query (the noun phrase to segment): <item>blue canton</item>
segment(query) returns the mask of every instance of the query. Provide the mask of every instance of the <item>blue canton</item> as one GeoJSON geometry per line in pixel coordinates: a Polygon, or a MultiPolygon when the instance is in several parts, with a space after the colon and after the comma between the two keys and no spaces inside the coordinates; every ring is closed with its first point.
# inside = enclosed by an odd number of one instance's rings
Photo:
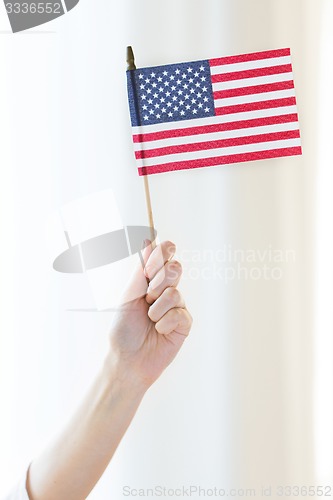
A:
{"type": "Polygon", "coordinates": [[[215,116],[214,101],[209,61],[198,61],[196,62],[175,64],[150,68],[145,68],[127,72],[132,126],[143,125],[148,125],[215,116]]]}

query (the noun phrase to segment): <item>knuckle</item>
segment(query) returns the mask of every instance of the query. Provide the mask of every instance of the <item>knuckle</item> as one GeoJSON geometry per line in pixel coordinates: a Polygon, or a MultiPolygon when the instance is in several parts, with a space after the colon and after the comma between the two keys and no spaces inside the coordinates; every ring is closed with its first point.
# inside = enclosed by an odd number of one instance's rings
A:
{"type": "Polygon", "coordinates": [[[148,311],[148,316],[153,322],[157,319],[156,318],[154,311],[154,308],[152,307],[150,307],[148,311]]]}
{"type": "Polygon", "coordinates": [[[180,296],[180,295],[179,291],[175,288],[174,287],[170,287],[165,290],[165,293],[168,300],[170,300],[170,302],[175,303],[177,302],[180,296]]]}

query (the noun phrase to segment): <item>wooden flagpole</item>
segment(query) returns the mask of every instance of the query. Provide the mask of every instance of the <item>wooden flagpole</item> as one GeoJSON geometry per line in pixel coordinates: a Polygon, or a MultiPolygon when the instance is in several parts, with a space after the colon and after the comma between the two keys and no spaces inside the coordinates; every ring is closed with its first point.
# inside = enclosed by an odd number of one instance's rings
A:
{"type": "MultiPolygon", "coordinates": [[[[149,223],[150,231],[150,237],[152,244],[153,249],[156,247],[154,223],[153,216],[151,199],[148,175],[143,175],[146,203],[149,223]]],[[[127,65],[128,63],[127,70],[130,71],[136,69],[135,60],[133,50],[130,45],[127,49],[127,65]]]]}

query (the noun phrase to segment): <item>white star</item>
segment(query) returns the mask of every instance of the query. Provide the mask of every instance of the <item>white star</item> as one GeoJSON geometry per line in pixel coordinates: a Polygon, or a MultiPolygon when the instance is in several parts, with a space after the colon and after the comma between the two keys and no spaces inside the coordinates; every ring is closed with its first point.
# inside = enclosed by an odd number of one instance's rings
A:
{"type": "Polygon", "coordinates": [[[147,94],[151,94],[151,89],[148,88],[147,90],[147,94]]]}
{"type": "Polygon", "coordinates": [[[192,107],[189,105],[187,105],[186,108],[188,110],[192,107]]]}
{"type": "Polygon", "coordinates": [[[207,92],[207,87],[204,87],[202,88],[203,92],[207,92]]]}
{"type": "Polygon", "coordinates": [[[198,105],[198,109],[199,107],[201,109],[203,106],[202,102],[201,104],[200,102],[198,105]]]}
{"type": "Polygon", "coordinates": [[[153,78],[157,75],[153,72],[151,74],[152,79],[153,78]]]}
{"type": "Polygon", "coordinates": [[[194,70],[190,67],[187,69],[188,73],[192,73],[193,71],[194,70]]]}
{"type": "Polygon", "coordinates": [[[155,99],[158,98],[158,94],[156,92],[153,96],[155,99]]]}
{"type": "Polygon", "coordinates": [[[151,99],[149,99],[148,102],[149,104],[153,104],[153,100],[151,99]]]}
{"type": "Polygon", "coordinates": [[[157,82],[162,82],[162,78],[160,75],[157,80],[159,81],[157,82]]]}
{"type": "Polygon", "coordinates": [[[200,71],[204,71],[205,69],[204,65],[203,67],[202,65],[200,68],[200,71]]]}
{"type": "Polygon", "coordinates": [[[148,85],[150,83],[150,79],[148,78],[145,80],[148,85]]]}
{"type": "Polygon", "coordinates": [[[157,86],[158,85],[154,82],[152,85],[153,88],[156,88],[157,86]]]}
{"type": "Polygon", "coordinates": [[[208,102],[209,101],[208,97],[204,97],[204,102],[208,102]]]}
{"type": "Polygon", "coordinates": [[[168,114],[169,117],[172,117],[173,115],[172,111],[171,113],[170,111],[168,114]]]}
{"type": "Polygon", "coordinates": [[[149,116],[147,115],[145,115],[144,118],[144,120],[147,120],[145,121],[149,120],[149,116]]]}
{"type": "Polygon", "coordinates": [[[158,113],[156,116],[157,119],[160,119],[161,117],[160,113],[159,115],[158,113]]]}
{"type": "Polygon", "coordinates": [[[147,105],[143,105],[143,110],[147,110],[148,109],[147,105]]]}
{"type": "Polygon", "coordinates": [[[179,103],[181,106],[184,105],[184,101],[180,100],[182,101],[179,101],[179,103]]]}
{"type": "Polygon", "coordinates": [[[169,86],[169,82],[167,81],[165,81],[164,84],[165,86],[169,86]]]}
{"type": "Polygon", "coordinates": [[[185,115],[185,111],[183,110],[180,112],[181,116],[184,116],[185,115]]]}
{"type": "Polygon", "coordinates": [[[166,72],[165,70],[163,73],[164,76],[167,76],[168,74],[167,70],[166,72]]]}
{"type": "Polygon", "coordinates": [[[142,75],[141,73],[139,76],[139,79],[143,79],[144,77],[143,73],[142,75]]]}
{"type": "Polygon", "coordinates": [[[178,97],[177,99],[177,96],[173,96],[172,100],[175,101],[177,101],[178,97]]]}
{"type": "Polygon", "coordinates": [[[188,100],[190,98],[189,94],[186,94],[185,96],[185,100],[188,100]]]}
{"type": "Polygon", "coordinates": [[[178,105],[177,107],[176,105],[174,108],[174,111],[178,111],[179,109],[178,105]]]}
{"type": "Polygon", "coordinates": [[[146,100],[146,95],[143,94],[141,97],[142,100],[146,100]]]}
{"type": "Polygon", "coordinates": [[[195,114],[197,114],[197,110],[195,109],[193,109],[192,113],[195,114]]]}
{"type": "Polygon", "coordinates": [[[194,81],[193,77],[192,79],[191,77],[189,80],[189,83],[193,83],[194,81]]]}
{"type": "Polygon", "coordinates": [[[156,109],[157,109],[161,106],[157,103],[154,105],[156,109]]]}
{"type": "Polygon", "coordinates": [[[171,74],[170,79],[172,82],[175,78],[175,76],[173,75],[172,76],[171,74]]]}
{"type": "Polygon", "coordinates": [[[197,95],[198,98],[201,98],[202,96],[201,92],[200,94],[199,92],[197,95]]]}
{"type": "Polygon", "coordinates": [[[209,112],[210,110],[207,106],[205,109],[205,112],[209,112]]]}
{"type": "Polygon", "coordinates": [[[190,91],[191,95],[192,94],[195,92],[193,88],[191,88],[190,91]]]}
{"type": "Polygon", "coordinates": [[[152,109],[149,110],[150,115],[153,115],[154,114],[154,110],[152,109]]]}
{"type": "Polygon", "coordinates": [[[181,80],[178,79],[176,83],[179,85],[181,84],[181,80]]]}
{"type": "Polygon", "coordinates": [[[175,91],[176,89],[175,85],[174,87],[173,85],[171,88],[172,91],[175,91]]]}
{"type": "Polygon", "coordinates": [[[160,100],[161,103],[164,103],[165,102],[165,98],[162,97],[160,100]]]}
{"type": "Polygon", "coordinates": [[[167,102],[167,107],[171,107],[172,103],[171,105],[171,102],[167,102]]]}
{"type": "Polygon", "coordinates": [[[184,89],[188,89],[188,85],[186,84],[184,84],[183,87],[184,89]]]}
{"type": "Polygon", "coordinates": [[[161,111],[164,113],[167,111],[165,107],[163,107],[161,111]]]}
{"type": "Polygon", "coordinates": [[[199,76],[199,73],[197,71],[194,76],[197,77],[199,76]]]}
{"type": "Polygon", "coordinates": [[[202,83],[203,82],[206,81],[206,77],[204,76],[202,77],[201,78],[202,83]]]}
{"type": "Polygon", "coordinates": [[[185,79],[187,78],[187,75],[184,73],[183,72],[182,78],[185,79]]]}
{"type": "Polygon", "coordinates": [[[175,72],[177,76],[178,75],[180,74],[180,70],[178,69],[177,68],[175,72]]]}
{"type": "Polygon", "coordinates": [[[200,88],[200,84],[198,83],[197,83],[194,85],[198,88],[200,88]]]}
{"type": "Polygon", "coordinates": [[[193,98],[191,101],[193,105],[194,104],[197,102],[196,99],[193,98]]]}
{"type": "Polygon", "coordinates": [[[168,91],[166,93],[167,98],[168,97],[172,94],[168,91]]]}
{"type": "Polygon", "coordinates": [[[181,91],[180,89],[178,92],[178,95],[182,95],[183,93],[182,89],[181,91]]]}
{"type": "Polygon", "coordinates": [[[161,86],[159,89],[160,92],[163,92],[164,90],[163,86],[162,88],[161,86]]]}
{"type": "Polygon", "coordinates": [[[140,87],[141,90],[145,89],[145,85],[141,84],[140,87]]]}

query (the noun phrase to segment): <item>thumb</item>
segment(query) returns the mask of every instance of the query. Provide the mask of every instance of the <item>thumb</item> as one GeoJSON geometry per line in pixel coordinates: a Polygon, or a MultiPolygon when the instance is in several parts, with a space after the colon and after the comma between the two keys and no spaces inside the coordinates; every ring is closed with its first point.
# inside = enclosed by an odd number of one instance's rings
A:
{"type": "Polygon", "coordinates": [[[121,299],[121,303],[123,304],[142,297],[146,295],[149,282],[145,276],[144,269],[149,257],[153,250],[152,245],[150,240],[144,240],[142,250],[138,253],[139,259],[134,271],[127,284],[121,299]]]}

